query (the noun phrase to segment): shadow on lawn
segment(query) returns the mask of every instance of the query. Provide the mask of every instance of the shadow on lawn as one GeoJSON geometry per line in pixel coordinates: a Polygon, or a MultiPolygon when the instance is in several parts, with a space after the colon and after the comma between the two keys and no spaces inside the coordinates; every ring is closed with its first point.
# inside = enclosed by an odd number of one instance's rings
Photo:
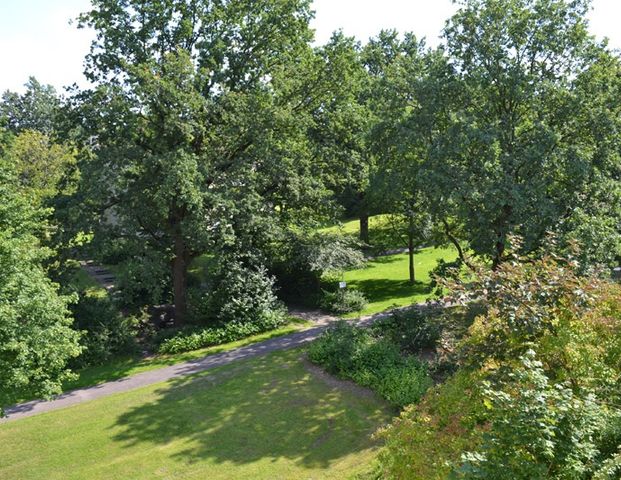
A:
{"type": "Polygon", "coordinates": [[[416,282],[412,285],[406,280],[369,279],[365,280],[351,280],[349,285],[354,286],[363,292],[370,302],[379,302],[392,299],[408,298],[417,295],[424,295],[431,292],[431,288],[428,283],[416,282]]]}
{"type": "Polygon", "coordinates": [[[124,442],[127,447],[146,442],[156,445],[164,445],[181,440],[182,449],[172,455],[190,464],[200,461],[231,462],[238,464],[246,464],[265,458],[275,461],[285,457],[305,467],[326,468],[331,462],[345,455],[366,449],[372,445],[370,435],[386,418],[386,410],[374,400],[357,399],[352,403],[353,394],[330,388],[313,377],[303,367],[296,354],[285,357],[271,355],[260,360],[223,371],[197,377],[181,378],[157,392],[160,397],[154,402],[134,408],[117,419],[115,440],[124,442]]]}

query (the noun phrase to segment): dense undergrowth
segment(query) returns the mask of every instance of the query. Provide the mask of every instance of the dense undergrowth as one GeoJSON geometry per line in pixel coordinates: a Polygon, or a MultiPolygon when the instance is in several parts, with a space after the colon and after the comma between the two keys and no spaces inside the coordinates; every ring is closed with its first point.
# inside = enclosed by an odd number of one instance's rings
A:
{"type": "Polygon", "coordinates": [[[449,286],[455,299],[467,303],[475,299],[486,307],[454,344],[442,345],[442,333],[425,332],[415,335],[403,329],[403,339],[421,338],[448,354],[444,359],[455,370],[444,382],[430,389],[419,403],[407,406],[391,424],[376,434],[384,443],[377,472],[379,478],[428,479],[616,479],[621,475],[621,391],[621,287],[600,274],[582,275],[574,260],[544,255],[539,261],[516,257],[493,271],[481,267],[467,284],[454,282],[449,286]]]}

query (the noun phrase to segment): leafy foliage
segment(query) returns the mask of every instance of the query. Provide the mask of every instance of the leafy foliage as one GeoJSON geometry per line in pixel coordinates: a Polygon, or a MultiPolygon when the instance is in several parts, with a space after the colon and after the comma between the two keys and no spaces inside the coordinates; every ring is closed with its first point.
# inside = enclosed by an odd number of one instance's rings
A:
{"type": "Polygon", "coordinates": [[[339,314],[362,311],[366,306],[368,302],[363,293],[354,289],[341,289],[339,288],[333,292],[324,290],[322,291],[323,295],[320,301],[320,307],[327,311],[339,314]]]}
{"type": "Polygon", "coordinates": [[[480,479],[511,478],[528,480],[545,479],[583,479],[591,470],[598,453],[594,438],[597,432],[602,429],[608,414],[607,409],[598,403],[595,396],[588,394],[584,396],[576,395],[569,384],[551,383],[545,374],[533,351],[529,351],[521,360],[522,365],[507,375],[508,383],[501,382],[495,385],[484,383],[483,401],[489,411],[485,417],[490,427],[484,434],[481,448],[475,452],[469,452],[463,455],[463,462],[455,478],[480,479]]]}
{"type": "Polygon", "coordinates": [[[344,322],[339,322],[336,326],[331,328],[310,346],[308,353],[310,360],[322,366],[329,372],[344,378],[349,378],[361,385],[370,387],[394,405],[401,407],[418,401],[431,384],[431,380],[424,366],[412,357],[403,357],[397,346],[389,341],[372,337],[366,329],[353,327],[344,322]]]}
{"type": "Polygon", "coordinates": [[[430,389],[421,400],[420,404],[409,405],[387,426],[379,430],[375,436],[384,443],[379,456],[380,478],[445,480],[451,472],[453,464],[459,462],[463,452],[479,444],[481,434],[477,428],[483,407],[480,392],[475,388],[481,377],[475,372],[460,370],[445,382],[430,389]]]}
{"type": "Polygon", "coordinates": [[[243,323],[232,320],[222,326],[212,327],[186,327],[174,333],[173,336],[163,339],[157,349],[158,353],[165,354],[171,354],[185,352],[236,341],[257,334],[272,330],[282,325],[286,322],[286,318],[273,312],[272,314],[263,316],[259,321],[248,323],[243,323]]]}
{"type": "Polygon", "coordinates": [[[85,165],[88,175],[81,194],[90,200],[93,211],[107,212],[116,219],[115,235],[125,237],[171,261],[171,275],[177,323],[183,323],[186,311],[187,268],[193,259],[207,252],[216,253],[240,243],[251,249],[264,248],[279,231],[305,222],[326,203],[327,192],[323,184],[325,169],[313,162],[314,144],[306,133],[313,122],[312,113],[322,107],[324,99],[332,98],[337,80],[323,70],[329,58],[309,47],[312,34],[308,24],[312,15],[309,0],[212,2],[129,1],[120,6],[116,0],[97,0],[90,11],[80,17],[81,26],[93,27],[98,33],[87,60],[87,76],[96,83],[95,89],[74,98],[77,134],[85,144],[96,137],[95,157],[85,165]]]}
{"type": "MultiPolygon", "coordinates": [[[[428,448],[419,442],[446,441],[450,424],[436,424],[440,418],[427,407],[429,401],[447,402],[447,410],[457,415],[460,403],[442,396],[449,395],[448,387],[466,376],[472,381],[463,392],[477,402],[458,414],[470,418],[472,433],[456,430],[449,444],[460,447],[443,456],[455,466],[455,478],[476,479],[519,478],[594,478],[598,475],[614,475],[617,462],[617,430],[619,411],[618,379],[621,374],[620,352],[621,330],[621,290],[619,285],[597,275],[583,276],[577,260],[543,254],[539,259],[512,257],[495,270],[480,267],[466,280],[445,282],[453,293],[453,298],[466,302],[478,301],[483,308],[456,347],[460,368],[440,391],[440,398],[428,397],[420,408],[409,409],[393,426],[382,433],[388,445],[381,461],[387,471],[403,471],[405,458],[423,460],[414,450],[428,448]],[[473,437],[479,446],[475,449],[464,441],[473,437]],[[427,429],[425,434],[412,433],[415,427],[427,429]]],[[[437,466],[429,476],[448,474],[449,468],[437,466]]],[[[414,472],[423,468],[417,463],[414,472]]],[[[419,478],[405,474],[403,478],[419,478]]]]}
{"type": "Polygon", "coordinates": [[[62,381],[70,377],[66,362],[80,354],[79,333],[71,328],[72,320],[68,306],[76,298],[60,295],[58,287],[47,276],[42,263],[51,255],[50,250],[42,247],[37,237],[46,227],[46,213],[17,188],[18,184],[4,158],[0,156],[0,196],[3,200],[0,209],[0,387],[3,394],[2,402],[24,395],[38,395],[47,397],[60,391],[62,381]]]}
{"type": "Polygon", "coordinates": [[[79,357],[71,361],[72,367],[79,368],[95,365],[101,365],[116,355],[134,353],[136,349],[137,320],[133,317],[122,315],[108,296],[97,292],[85,290],[79,293],[79,300],[70,307],[74,321],[73,328],[81,332],[80,346],[84,347],[79,357]]]}
{"type": "Polygon", "coordinates": [[[126,259],[119,265],[116,276],[116,288],[118,292],[118,299],[122,306],[136,309],[146,305],[168,303],[171,298],[171,284],[169,267],[163,259],[152,251],[148,250],[139,255],[126,259]]]}
{"type": "Polygon", "coordinates": [[[213,319],[222,324],[230,322],[242,324],[272,325],[275,327],[285,319],[285,309],[274,293],[274,278],[268,275],[267,269],[261,265],[255,267],[246,265],[240,261],[228,258],[224,263],[222,275],[216,282],[215,289],[209,295],[211,299],[210,304],[213,319]]]}
{"type": "Polygon", "coordinates": [[[9,91],[4,92],[0,101],[0,127],[4,126],[13,133],[19,133],[27,130],[36,131],[47,136],[54,132],[56,125],[56,117],[60,104],[60,100],[54,88],[50,85],[42,85],[35,77],[30,77],[25,86],[25,92],[21,94],[9,91]]]}

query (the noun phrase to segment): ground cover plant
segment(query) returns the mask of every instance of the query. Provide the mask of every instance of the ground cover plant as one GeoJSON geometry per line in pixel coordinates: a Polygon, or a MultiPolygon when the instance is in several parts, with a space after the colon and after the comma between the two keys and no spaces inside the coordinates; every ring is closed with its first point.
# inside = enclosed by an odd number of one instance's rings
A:
{"type": "Polygon", "coordinates": [[[0,443],[11,446],[0,451],[0,477],[7,480],[50,479],[105,479],[118,478],[147,479],[172,477],[224,479],[321,478],[344,479],[366,469],[375,456],[375,444],[370,438],[371,433],[391,416],[386,404],[377,397],[328,380],[309,371],[298,349],[228,366],[195,376],[182,378],[45,414],[0,425],[0,443]]]}
{"type": "Polygon", "coordinates": [[[329,372],[342,378],[350,379],[363,386],[370,387],[393,405],[400,408],[419,400],[432,382],[425,365],[413,356],[404,356],[396,344],[385,338],[374,336],[366,328],[351,326],[343,321],[338,323],[311,344],[308,351],[309,359],[329,372]]]}

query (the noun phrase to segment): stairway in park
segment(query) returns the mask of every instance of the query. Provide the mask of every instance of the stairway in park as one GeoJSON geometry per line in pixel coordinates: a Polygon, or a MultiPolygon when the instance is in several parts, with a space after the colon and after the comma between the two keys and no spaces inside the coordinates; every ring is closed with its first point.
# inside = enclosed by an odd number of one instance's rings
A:
{"type": "Polygon", "coordinates": [[[116,278],[114,274],[103,266],[96,264],[91,260],[79,262],[83,269],[96,281],[104,288],[108,291],[113,290],[115,286],[116,278]]]}

